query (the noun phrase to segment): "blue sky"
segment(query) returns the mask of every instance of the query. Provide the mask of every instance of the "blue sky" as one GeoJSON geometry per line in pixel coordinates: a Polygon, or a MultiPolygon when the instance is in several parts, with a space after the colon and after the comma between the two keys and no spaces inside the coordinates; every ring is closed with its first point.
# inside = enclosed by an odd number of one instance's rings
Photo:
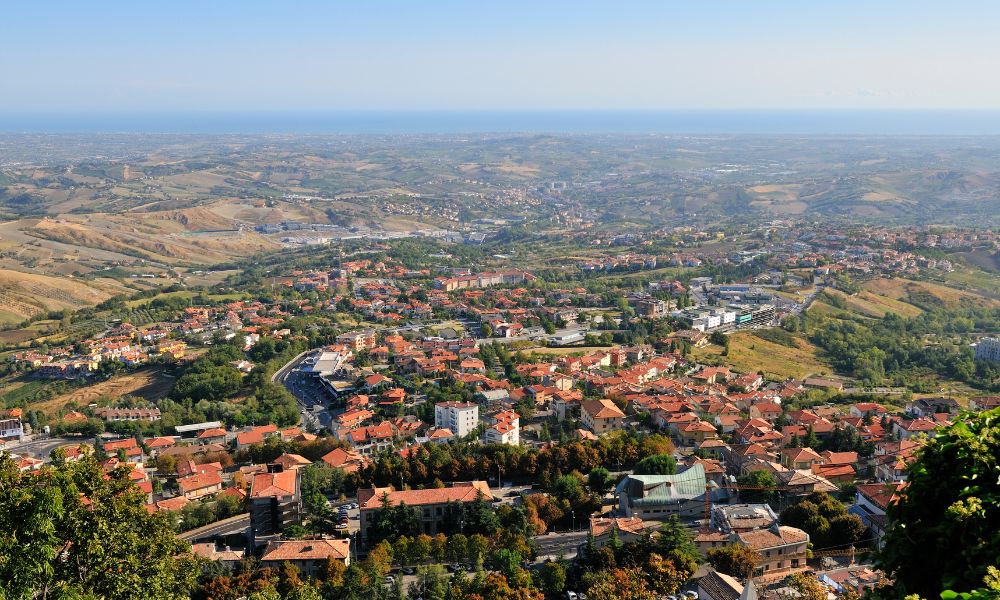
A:
{"type": "Polygon", "coordinates": [[[555,109],[959,108],[1000,109],[1000,3],[948,1],[668,1],[446,1],[284,2],[171,0],[167,2],[6,2],[0,22],[0,112],[406,109],[555,109]]]}

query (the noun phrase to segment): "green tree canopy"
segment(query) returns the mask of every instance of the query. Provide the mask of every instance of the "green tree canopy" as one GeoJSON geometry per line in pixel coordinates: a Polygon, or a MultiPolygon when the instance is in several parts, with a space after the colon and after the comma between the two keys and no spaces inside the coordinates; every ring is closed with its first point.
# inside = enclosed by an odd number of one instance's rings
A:
{"type": "Polygon", "coordinates": [[[901,598],[909,594],[917,594],[926,598],[935,598],[945,589],[964,592],[980,588],[990,565],[996,565],[1000,552],[1000,408],[973,415],[965,414],[951,426],[943,430],[922,449],[909,471],[908,484],[899,494],[899,500],[888,508],[888,528],[878,563],[896,583],[886,594],[901,598]]]}
{"type": "Polygon", "coordinates": [[[671,475],[676,473],[677,463],[673,456],[669,454],[657,454],[645,458],[637,463],[634,470],[635,474],[656,475],[671,475]]]}
{"type": "Polygon", "coordinates": [[[7,599],[46,597],[161,598],[188,598],[199,572],[198,562],[190,553],[190,546],[176,538],[165,516],[161,514],[149,514],[144,507],[144,496],[129,479],[127,469],[117,469],[107,479],[98,461],[89,457],[77,462],[44,467],[39,473],[21,473],[8,455],[0,456],[0,597],[7,599]]]}

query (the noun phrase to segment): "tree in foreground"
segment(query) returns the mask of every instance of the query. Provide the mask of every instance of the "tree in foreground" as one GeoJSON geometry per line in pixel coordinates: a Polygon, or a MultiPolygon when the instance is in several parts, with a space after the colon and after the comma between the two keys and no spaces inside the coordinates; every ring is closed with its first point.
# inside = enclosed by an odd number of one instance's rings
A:
{"type": "Polygon", "coordinates": [[[149,514],[144,507],[144,496],[129,479],[127,469],[114,470],[107,479],[98,461],[89,457],[75,463],[65,463],[57,456],[55,463],[35,473],[20,472],[8,455],[0,455],[0,599],[91,597],[131,599],[154,598],[188,598],[201,569],[188,544],[177,539],[163,514],[149,514]]]}
{"type": "Polygon", "coordinates": [[[756,565],[760,560],[760,554],[751,548],[741,545],[733,544],[710,549],[707,553],[707,561],[718,571],[742,579],[751,577],[756,565]]]}
{"type": "Polygon", "coordinates": [[[927,598],[938,598],[943,589],[964,592],[982,588],[990,565],[997,565],[1000,554],[1000,408],[973,415],[964,415],[953,425],[943,430],[922,449],[909,471],[908,483],[887,511],[889,525],[878,563],[896,583],[891,589],[883,590],[884,595],[901,598],[912,593],[927,598]]]}

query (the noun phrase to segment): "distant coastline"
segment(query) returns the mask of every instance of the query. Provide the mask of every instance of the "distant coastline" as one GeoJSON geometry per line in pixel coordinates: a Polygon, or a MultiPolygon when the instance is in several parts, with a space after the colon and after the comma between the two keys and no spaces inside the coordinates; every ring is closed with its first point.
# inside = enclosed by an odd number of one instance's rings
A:
{"type": "Polygon", "coordinates": [[[665,111],[545,110],[499,111],[443,111],[157,112],[87,113],[67,114],[45,113],[0,113],[0,133],[94,134],[99,133],[244,134],[386,134],[591,133],[726,135],[1000,135],[1000,110],[675,110],[665,111]]]}

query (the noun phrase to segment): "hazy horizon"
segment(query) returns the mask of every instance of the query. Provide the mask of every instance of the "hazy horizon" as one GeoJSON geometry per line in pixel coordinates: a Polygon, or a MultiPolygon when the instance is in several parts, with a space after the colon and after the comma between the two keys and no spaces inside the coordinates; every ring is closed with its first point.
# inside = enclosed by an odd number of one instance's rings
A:
{"type": "Polygon", "coordinates": [[[0,113],[0,134],[103,134],[123,133],[174,134],[455,134],[526,133],[580,134],[595,133],[698,135],[1000,135],[1000,110],[856,109],[833,110],[777,109],[739,110],[374,110],[286,111],[165,111],[34,113],[0,113]]]}

